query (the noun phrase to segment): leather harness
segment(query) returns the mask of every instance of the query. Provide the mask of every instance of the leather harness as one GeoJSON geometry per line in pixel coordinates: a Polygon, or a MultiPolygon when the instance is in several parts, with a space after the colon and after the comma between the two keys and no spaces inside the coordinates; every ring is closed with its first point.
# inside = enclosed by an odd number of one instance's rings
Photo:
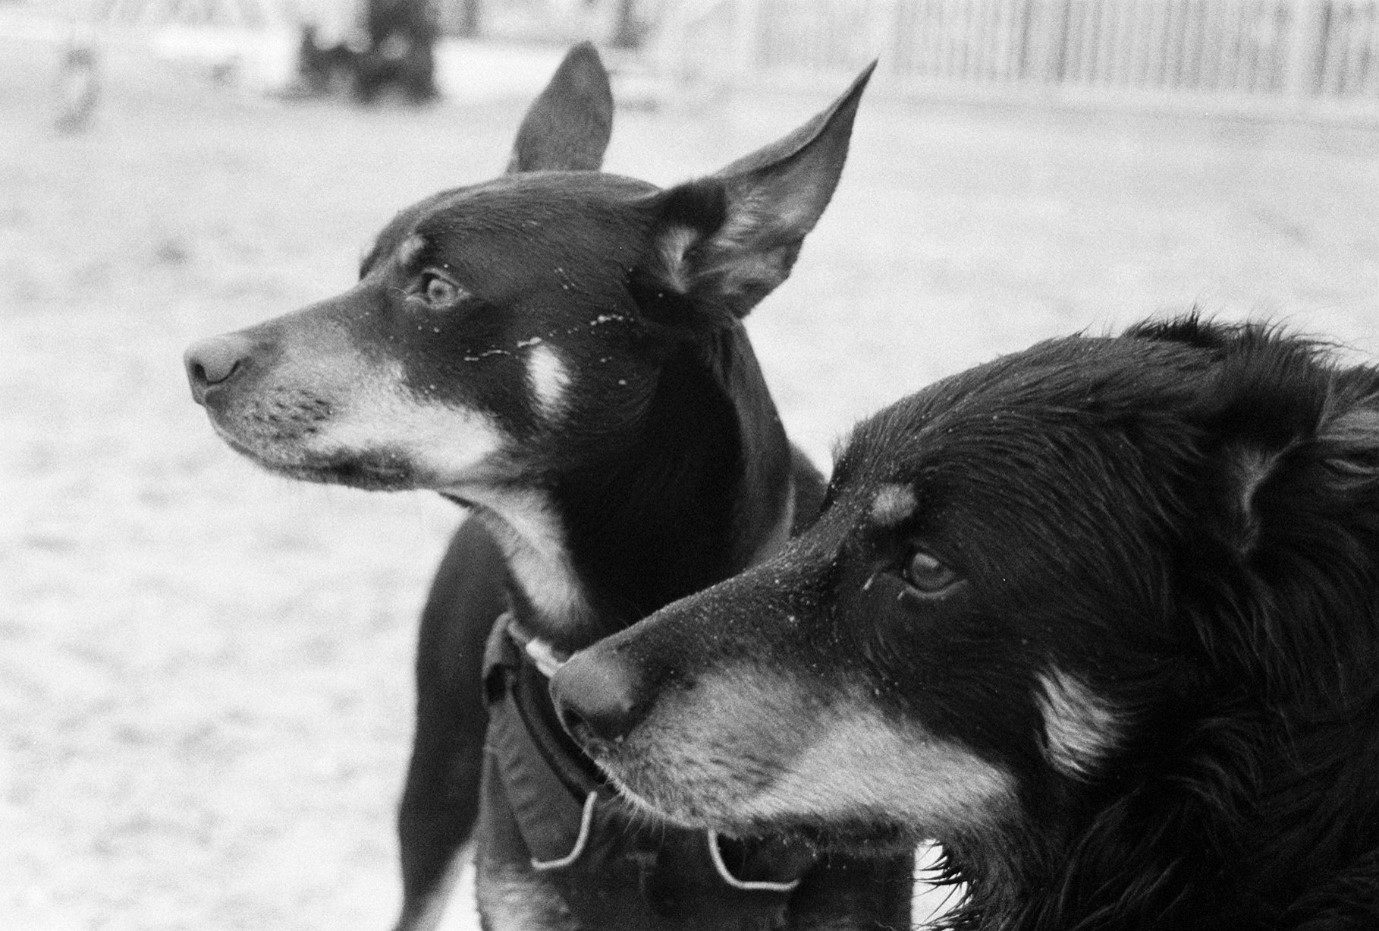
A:
{"type": "Polygon", "coordinates": [[[485,776],[504,797],[516,827],[506,844],[526,849],[499,851],[509,858],[528,858],[533,870],[554,882],[575,916],[592,928],[700,928],[769,929],[783,924],[790,895],[817,858],[812,850],[776,841],[736,842],[710,831],[681,828],[635,813],[556,723],[546,680],[561,661],[544,641],[528,636],[509,611],[498,619],[488,640],[484,662],[484,681],[489,714],[485,776]]]}

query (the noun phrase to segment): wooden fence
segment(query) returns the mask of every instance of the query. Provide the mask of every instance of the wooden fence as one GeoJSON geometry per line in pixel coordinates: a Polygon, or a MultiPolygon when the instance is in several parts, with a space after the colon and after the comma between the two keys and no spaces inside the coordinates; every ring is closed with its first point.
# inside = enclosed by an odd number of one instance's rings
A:
{"type": "Polygon", "coordinates": [[[1379,0],[704,0],[683,4],[679,16],[668,17],[657,48],[664,68],[685,78],[756,87],[815,84],[880,57],[877,88],[884,93],[1041,98],[1108,105],[1126,104],[1334,117],[1367,121],[1379,119],[1379,0]]]}

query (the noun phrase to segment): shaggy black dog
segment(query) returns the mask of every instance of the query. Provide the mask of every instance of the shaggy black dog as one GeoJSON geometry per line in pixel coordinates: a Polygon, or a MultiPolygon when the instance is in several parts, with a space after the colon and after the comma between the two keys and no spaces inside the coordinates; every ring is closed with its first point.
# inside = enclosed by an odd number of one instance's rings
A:
{"type": "Polygon", "coordinates": [[[875,850],[936,836],[947,850],[947,878],[969,888],[947,925],[967,929],[1379,929],[1379,370],[1344,365],[1328,348],[1261,327],[1208,324],[1192,318],[1138,326],[1121,337],[1056,339],[945,380],[860,424],[838,463],[823,514],[811,529],[770,562],[673,605],[572,659],[553,682],[564,722],[631,797],[677,821],[743,835],[792,828],[838,846],[875,850]]]}

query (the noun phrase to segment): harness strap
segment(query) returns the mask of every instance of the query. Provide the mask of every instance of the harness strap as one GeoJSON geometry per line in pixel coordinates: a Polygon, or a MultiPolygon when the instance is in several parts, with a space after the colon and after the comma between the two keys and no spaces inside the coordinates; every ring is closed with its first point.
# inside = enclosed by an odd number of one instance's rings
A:
{"type": "Polygon", "coordinates": [[[724,862],[717,831],[709,830],[705,832],[710,857],[717,875],[731,888],[749,892],[767,892],[788,893],[798,887],[801,881],[799,877],[787,881],[741,880],[732,874],[724,862]]]}
{"type": "Polygon", "coordinates": [[[535,857],[530,858],[531,865],[538,871],[566,868],[574,864],[584,851],[590,838],[598,796],[597,792],[590,792],[586,798],[582,810],[580,827],[573,846],[566,856],[553,860],[541,860],[535,857]]]}
{"type": "MultiPolygon", "coordinates": [[[[719,836],[713,831],[690,831],[663,824],[636,829],[611,788],[587,774],[560,746],[560,739],[532,706],[531,689],[545,686],[546,670],[537,664],[548,656],[557,666],[562,661],[547,644],[528,635],[505,613],[494,625],[485,650],[484,681],[490,710],[485,752],[492,758],[533,868],[542,872],[572,869],[588,851],[596,860],[621,847],[663,851],[671,859],[664,865],[716,877],[724,893],[782,895],[793,891],[814,859],[781,853],[749,858],[768,875],[795,877],[781,880],[743,880],[734,875],[725,862],[719,836]]],[[[649,868],[660,855],[646,861],[649,868]]]]}
{"type": "Polygon", "coordinates": [[[591,830],[598,789],[592,788],[585,792],[582,806],[573,788],[547,761],[548,750],[539,745],[512,694],[523,663],[509,631],[510,615],[504,615],[496,622],[487,645],[485,657],[485,684],[489,702],[489,722],[485,751],[493,757],[504,783],[508,800],[535,869],[553,869],[572,864],[584,850],[591,830]]]}

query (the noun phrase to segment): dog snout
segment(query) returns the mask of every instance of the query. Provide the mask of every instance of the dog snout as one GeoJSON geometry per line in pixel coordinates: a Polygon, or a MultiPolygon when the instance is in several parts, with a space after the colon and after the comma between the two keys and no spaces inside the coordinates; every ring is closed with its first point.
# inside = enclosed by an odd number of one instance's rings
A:
{"type": "Polygon", "coordinates": [[[184,354],[184,363],[194,399],[198,404],[203,403],[207,391],[214,386],[224,384],[247,368],[253,343],[246,338],[237,334],[228,334],[199,341],[188,348],[184,354]]]}
{"type": "Polygon", "coordinates": [[[552,697],[562,726],[577,742],[586,743],[590,740],[617,741],[626,736],[644,716],[647,705],[642,678],[635,666],[622,655],[614,651],[593,649],[577,654],[557,671],[551,682],[552,697]]]}

